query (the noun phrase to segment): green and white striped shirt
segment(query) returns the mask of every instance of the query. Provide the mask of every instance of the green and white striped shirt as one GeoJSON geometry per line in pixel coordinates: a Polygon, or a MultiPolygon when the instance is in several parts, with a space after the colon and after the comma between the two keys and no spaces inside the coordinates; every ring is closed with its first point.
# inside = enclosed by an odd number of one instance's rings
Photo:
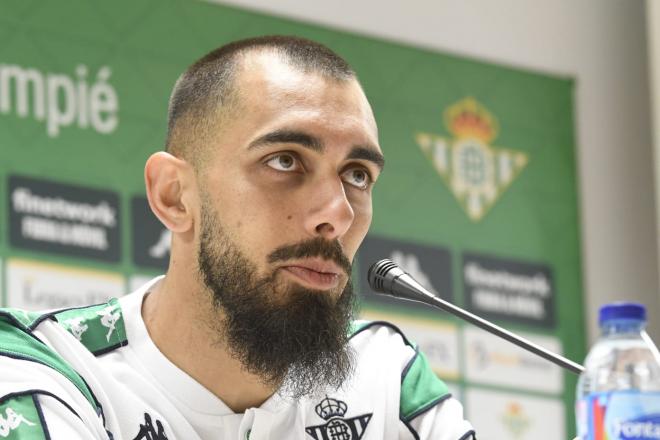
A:
{"type": "Polygon", "coordinates": [[[258,408],[251,408],[240,414],[233,413],[221,400],[169,361],[151,341],[141,316],[142,299],[154,280],[133,293],[105,304],[45,314],[0,309],[0,439],[25,440],[54,439],[79,440],[209,440],[213,439],[370,440],[410,439],[463,440],[474,438],[473,428],[464,419],[461,404],[451,397],[444,383],[435,376],[423,354],[394,326],[385,322],[355,322],[350,342],[356,353],[355,372],[340,389],[294,401],[283,398],[276,393],[258,408]]]}

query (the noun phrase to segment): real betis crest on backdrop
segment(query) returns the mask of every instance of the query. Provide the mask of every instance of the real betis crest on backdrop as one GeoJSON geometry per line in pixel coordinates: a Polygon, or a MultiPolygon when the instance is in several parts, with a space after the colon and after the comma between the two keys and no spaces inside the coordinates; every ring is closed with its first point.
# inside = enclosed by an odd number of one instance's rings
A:
{"type": "Polygon", "coordinates": [[[494,115],[472,97],[468,97],[448,107],[444,113],[444,120],[447,130],[453,135],[452,139],[431,133],[416,133],[416,140],[423,153],[431,162],[470,219],[476,222],[482,219],[516,178],[529,161],[528,155],[523,152],[491,145],[498,133],[498,124],[494,115]]]}

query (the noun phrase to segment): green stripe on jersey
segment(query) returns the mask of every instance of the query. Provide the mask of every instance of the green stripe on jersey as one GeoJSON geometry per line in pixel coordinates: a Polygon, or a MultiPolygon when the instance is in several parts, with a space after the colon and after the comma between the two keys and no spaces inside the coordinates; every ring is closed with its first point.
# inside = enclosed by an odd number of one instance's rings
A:
{"type": "Polygon", "coordinates": [[[9,399],[0,405],[0,437],[4,440],[47,440],[46,429],[43,425],[33,395],[25,395],[9,399]]]}
{"type": "Polygon", "coordinates": [[[56,320],[91,352],[96,355],[127,344],[127,339],[123,317],[118,300],[114,298],[107,303],[92,306],[67,310],[55,314],[56,320]]]}
{"type": "Polygon", "coordinates": [[[402,381],[400,399],[400,414],[402,419],[408,421],[435,404],[441,399],[448,395],[448,389],[444,382],[438,378],[431,368],[425,356],[422,352],[418,353],[402,381]]]}
{"type": "Polygon", "coordinates": [[[349,337],[351,337],[354,335],[363,328],[371,324],[371,321],[361,320],[355,320],[350,323],[349,330],[349,337]]]}
{"type": "Polygon", "coordinates": [[[9,322],[7,317],[0,315],[0,355],[32,361],[52,368],[70,380],[82,393],[95,409],[96,405],[91,393],[82,379],[74,369],[52,349],[29,334],[25,330],[18,327],[9,322]]]}
{"type": "Polygon", "coordinates": [[[20,309],[12,308],[4,308],[0,310],[1,313],[10,315],[19,323],[26,328],[28,328],[34,324],[43,314],[38,312],[32,312],[20,309]]]}

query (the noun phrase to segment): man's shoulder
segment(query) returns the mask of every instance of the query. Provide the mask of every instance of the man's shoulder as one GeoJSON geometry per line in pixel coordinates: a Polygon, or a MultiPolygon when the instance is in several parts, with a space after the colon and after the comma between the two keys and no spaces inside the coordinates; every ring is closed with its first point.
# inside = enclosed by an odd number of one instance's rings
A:
{"type": "Polygon", "coordinates": [[[349,339],[358,345],[366,343],[371,344],[377,343],[388,344],[395,344],[401,347],[405,347],[412,350],[416,350],[416,346],[414,342],[408,339],[402,330],[394,324],[390,322],[382,320],[356,320],[351,323],[349,330],[349,339]]]}
{"type": "Polygon", "coordinates": [[[128,344],[123,313],[118,299],[113,298],[106,303],[60,311],[54,315],[54,319],[66,330],[85,346],[93,355],[99,356],[128,344]]]}
{"type": "MultiPolygon", "coordinates": [[[[43,344],[36,335],[43,328],[54,322],[73,336],[90,352],[96,356],[109,352],[128,343],[121,306],[118,300],[114,298],[105,303],[45,312],[31,312],[19,309],[9,308],[0,309],[0,341],[11,340],[24,340],[26,346],[31,346],[27,342],[43,344]]],[[[20,351],[20,345],[13,348],[20,351]]]]}
{"type": "Polygon", "coordinates": [[[43,313],[26,311],[13,308],[0,309],[0,356],[5,364],[14,365],[16,370],[25,369],[25,365],[41,367],[38,374],[58,378],[63,378],[76,387],[93,406],[95,401],[86,383],[80,375],[69,363],[66,356],[54,347],[65,345],[79,355],[87,351],[96,356],[100,355],[127,344],[126,334],[119,302],[113,298],[109,302],[90,306],[51,311],[43,313]],[[80,344],[73,341],[67,332],[71,334],[80,344]]]}
{"type": "Polygon", "coordinates": [[[0,381],[0,398],[4,399],[12,395],[24,393],[46,393],[55,395],[51,391],[55,389],[60,390],[63,383],[78,390],[80,394],[92,407],[96,407],[96,400],[84,379],[80,375],[56,350],[44,342],[44,335],[35,329],[41,326],[58,326],[50,321],[54,313],[46,313],[42,314],[13,309],[0,309],[0,365],[5,372],[0,381]]]}
{"type": "Polygon", "coordinates": [[[53,438],[49,432],[52,421],[57,426],[83,423],[88,427],[94,427],[95,431],[103,432],[102,409],[94,393],[85,380],[73,366],[48,346],[39,342],[33,343],[26,341],[20,346],[5,346],[9,333],[16,334],[16,330],[8,330],[3,327],[0,336],[0,369],[3,373],[0,379],[0,422],[3,416],[6,421],[13,421],[8,432],[4,431],[10,438],[42,440],[53,438]],[[25,418],[24,424],[17,424],[19,417],[25,418]],[[47,424],[44,415],[54,418],[47,424]]]}
{"type": "Polygon", "coordinates": [[[350,337],[354,347],[362,354],[358,357],[363,365],[367,365],[371,371],[387,371],[386,364],[391,364],[397,368],[398,373],[397,384],[400,388],[400,415],[402,420],[410,421],[447,399],[451,396],[445,383],[436,375],[424,354],[414,342],[407,338],[405,333],[389,321],[354,321],[350,333],[350,337]],[[368,357],[373,359],[364,359],[368,357]]]}
{"type": "Polygon", "coordinates": [[[353,322],[349,331],[349,344],[358,355],[357,359],[359,364],[380,368],[382,366],[387,365],[401,373],[413,359],[417,357],[419,350],[416,344],[412,341],[393,323],[381,320],[368,321],[358,320],[353,322]]]}

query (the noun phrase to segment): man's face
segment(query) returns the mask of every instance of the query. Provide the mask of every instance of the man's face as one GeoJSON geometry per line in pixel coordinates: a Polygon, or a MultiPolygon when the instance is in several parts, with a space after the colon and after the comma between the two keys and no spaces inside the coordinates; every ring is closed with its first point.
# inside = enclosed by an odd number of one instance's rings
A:
{"type": "Polygon", "coordinates": [[[219,137],[217,148],[212,148],[208,166],[200,184],[216,212],[224,230],[256,266],[260,275],[265,276],[276,270],[278,279],[321,291],[336,298],[348,281],[348,273],[335,262],[312,257],[293,261],[269,261],[269,255],[278,248],[318,237],[339,243],[347,259],[352,260],[370,225],[372,214],[372,183],[380,172],[378,161],[381,156],[373,113],[357,81],[336,82],[314,74],[306,74],[288,65],[275,54],[259,53],[248,56],[237,78],[240,109],[232,116],[219,137]]]}
{"type": "Polygon", "coordinates": [[[347,347],[347,330],[354,300],[350,283],[351,262],[368,229],[371,219],[371,188],[383,165],[371,108],[356,81],[337,82],[312,74],[304,74],[288,66],[276,56],[263,54],[249,57],[237,81],[239,109],[225,126],[200,179],[201,207],[198,261],[202,280],[210,291],[219,317],[215,324],[231,352],[247,370],[257,374],[268,384],[288,383],[288,391],[295,396],[309,394],[325,385],[339,386],[351,369],[350,352],[347,347]]]}

